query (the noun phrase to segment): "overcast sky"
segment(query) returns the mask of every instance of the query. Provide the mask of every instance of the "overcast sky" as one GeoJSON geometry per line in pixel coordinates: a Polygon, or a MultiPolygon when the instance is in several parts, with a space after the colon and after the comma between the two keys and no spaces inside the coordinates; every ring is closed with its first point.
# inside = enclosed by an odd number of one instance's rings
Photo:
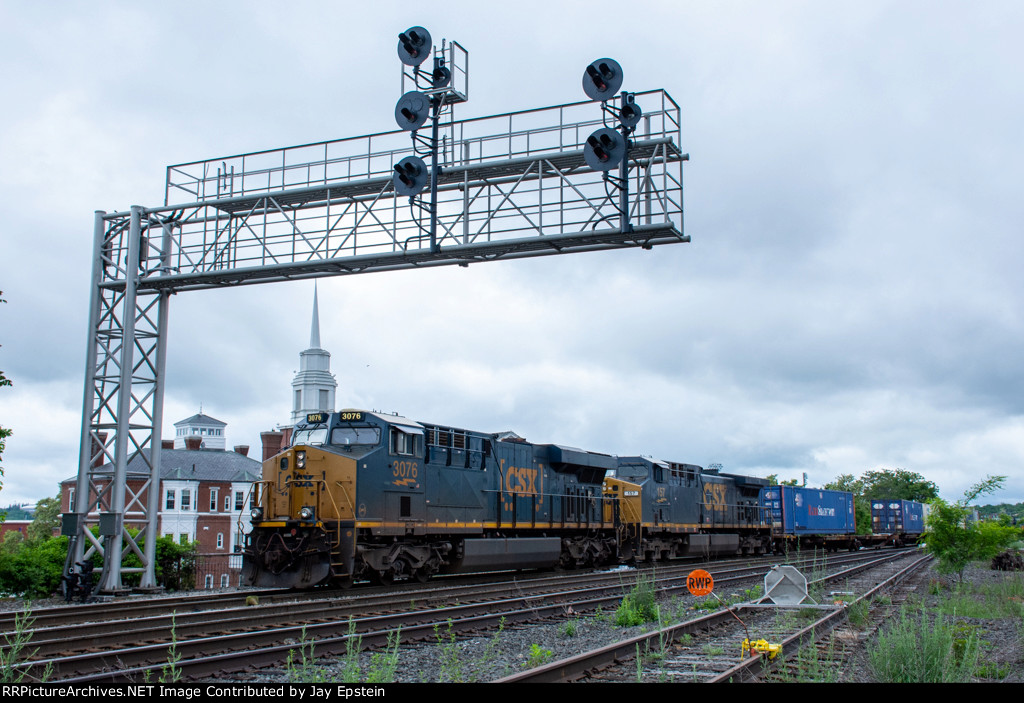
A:
{"type": "MultiPolygon", "coordinates": [[[[1010,477],[991,502],[1024,500],[1024,236],[1024,73],[1024,5],[1019,2],[551,2],[410,4],[319,2],[0,2],[0,61],[5,106],[0,115],[0,360],[14,386],[0,389],[0,425],[10,428],[0,505],[49,497],[78,467],[94,211],[161,205],[166,165],[394,129],[393,112],[400,90],[397,33],[417,23],[470,51],[470,98],[459,118],[580,101],[583,67],[600,56],[619,60],[628,90],[665,89],[682,106],[687,245],[320,280],[321,338],[339,383],[338,406],[395,411],[410,418],[484,431],[513,430],[533,441],[566,444],[596,451],[722,465],[725,471],[827,483],[840,474],[899,467],[923,474],[953,500],[988,473],[1010,477]],[[412,310],[395,325],[394,309],[412,310]]],[[[173,437],[173,423],[200,410],[227,423],[228,445],[248,444],[259,457],[259,434],[289,418],[292,376],[309,341],[312,281],[180,294],[171,299],[164,437],[173,437]]]]}

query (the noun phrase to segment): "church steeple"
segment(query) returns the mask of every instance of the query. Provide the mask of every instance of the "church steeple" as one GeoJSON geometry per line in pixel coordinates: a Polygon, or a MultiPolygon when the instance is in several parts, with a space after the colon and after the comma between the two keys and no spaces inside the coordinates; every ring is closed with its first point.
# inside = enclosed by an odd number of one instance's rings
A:
{"type": "Polygon", "coordinates": [[[321,411],[334,411],[336,390],[338,384],[330,370],[330,353],[321,348],[317,290],[315,285],[310,338],[310,348],[300,353],[300,369],[293,380],[293,410],[291,420],[293,424],[304,420],[307,413],[321,411]]]}
{"type": "Polygon", "coordinates": [[[310,344],[310,349],[320,349],[319,313],[318,315],[318,300],[316,282],[314,282],[314,295],[312,319],[311,329],[310,344]]]}

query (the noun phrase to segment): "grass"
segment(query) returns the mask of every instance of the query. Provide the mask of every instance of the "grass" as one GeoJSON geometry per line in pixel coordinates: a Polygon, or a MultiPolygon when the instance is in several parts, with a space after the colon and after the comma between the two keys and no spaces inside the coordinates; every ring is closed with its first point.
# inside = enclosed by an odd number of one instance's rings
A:
{"type": "Polygon", "coordinates": [[[452,621],[448,619],[447,624],[447,629],[443,634],[438,623],[433,626],[438,649],[439,669],[439,682],[460,683],[466,682],[464,665],[461,658],[461,650],[457,642],[452,621]]]}
{"type": "Polygon", "coordinates": [[[940,614],[932,616],[923,608],[915,612],[905,606],[890,625],[883,630],[868,651],[871,669],[880,683],[958,683],[971,681],[978,664],[980,648],[976,631],[957,627],[940,614]]]}
{"type": "Polygon", "coordinates": [[[836,662],[836,654],[835,639],[830,636],[825,648],[824,657],[820,648],[815,644],[809,644],[802,647],[798,650],[795,657],[787,660],[788,666],[781,666],[777,668],[779,681],[785,683],[838,683],[841,664],[836,662]]]}
{"type": "Polygon", "coordinates": [[[29,676],[32,666],[26,662],[34,655],[37,650],[25,651],[32,637],[34,620],[27,605],[21,613],[15,615],[15,628],[13,633],[3,635],[7,647],[0,651],[0,683],[21,683],[26,680],[44,682],[52,675],[52,664],[48,665],[38,679],[29,676]]]}
{"type": "Polygon", "coordinates": [[[552,650],[540,647],[537,643],[533,643],[530,648],[526,664],[526,668],[536,668],[553,660],[554,656],[552,650]]]}
{"type": "Polygon", "coordinates": [[[371,654],[369,667],[366,673],[365,683],[391,683],[395,681],[399,661],[398,650],[401,640],[400,627],[388,634],[387,643],[383,652],[375,652],[371,654]]]}
{"type": "Polygon", "coordinates": [[[656,592],[653,576],[649,577],[640,575],[632,589],[624,597],[616,612],[614,621],[617,626],[628,627],[659,621],[659,610],[656,601],[656,592]]]}
{"type": "Polygon", "coordinates": [[[939,612],[946,615],[956,615],[962,617],[985,619],[1006,618],[1024,618],[1024,578],[1019,577],[1015,579],[1008,579],[995,584],[974,585],[968,582],[957,586],[948,597],[943,600],[939,607],[939,612]]]}
{"type": "Polygon", "coordinates": [[[869,603],[864,598],[853,602],[847,605],[846,610],[848,622],[855,628],[863,628],[867,623],[869,619],[869,603]]]}

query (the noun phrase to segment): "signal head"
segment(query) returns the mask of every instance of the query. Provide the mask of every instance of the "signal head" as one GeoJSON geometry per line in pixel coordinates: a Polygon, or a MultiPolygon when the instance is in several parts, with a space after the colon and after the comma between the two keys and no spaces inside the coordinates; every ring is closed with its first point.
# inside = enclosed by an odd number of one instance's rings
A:
{"type": "Polygon", "coordinates": [[[604,58],[593,62],[586,68],[583,78],[583,89],[587,96],[593,100],[605,101],[611,98],[617,93],[623,82],[622,69],[614,59],[604,58]]]}
{"type": "Polygon", "coordinates": [[[400,128],[407,131],[416,130],[424,124],[429,116],[430,100],[426,95],[417,91],[410,91],[400,98],[395,109],[395,119],[400,128]]]}
{"type": "Polygon", "coordinates": [[[429,175],[424,161],[417,156],[410,156],[403,159],[394,166],[394,172],[393,180],[395,191],[400,195],[412,197],[420,193],[426,186],[429,175]]]}
{"type": "Polygon", "coordinates": [[[626,139],[614,129],[608,128],[603,128],[596,131],[589,136],[584,147],[584,157],[587,164],[595,171],[609,171],[619,166],[626,151],[626,139]]]}
{"type": "Polygon", "coordinates": [[[636,103],[633,94],[627,94],[619,114],[619,118],[620,122],[624,127],[631,128],[636,126],[642,117],[642,110],[636,103]]]}
{"type": "Polygon", "coordinates": [[[431,78],[432,88],[439,89],[448,86],[451,81],[452,75],[450,70],[446,67],[440,64],[437,64],[434,69],[431,78]]]}
{"type": "Polygon", "coordinates": [[[422,27],[414,26],[399,34],[398,55],[401,62],[406,65],[413,66],[418,66],[429,56],[432,45],[430,33],[422,27]]]}

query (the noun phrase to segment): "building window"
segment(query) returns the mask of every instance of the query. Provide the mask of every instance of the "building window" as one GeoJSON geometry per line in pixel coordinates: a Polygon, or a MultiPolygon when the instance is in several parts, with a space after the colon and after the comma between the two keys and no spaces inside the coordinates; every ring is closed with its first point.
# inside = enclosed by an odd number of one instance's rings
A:
{"type": "Polygon", "coordinates": [[[219,488],[210,488],[210,512],[217,512],[217,508],[219,493],[219,488]]]}
{"type": "Polygon", "coordinates": [[[220,584],[222,588],[227,588],[229,585],[229,574],[222,574],[221,577],[220,584]]]}
{"type": "Polygon", "coordinates": [[[205,577],[205,580],[204,584],[206,589],[213,589],[213,575],[208,573],[205,577]]]}
{"type": "Polygon", "coordinates": [[[235,491],[235,511],[241,511],[244,506],[244,493],[241,491],[235,491]]]}
{"type": "Polygon", "coordinates": [[[74,499],[75,497],[75,489],[76,488],[72,487],[68,489],[69,501],[68,508],[68,512],[73,512],[75,509],[74,499]]]}
{"type": "Polygon", "coordinates": [[[319,390],[319,410],[329,410],[328,404],[329,402],[329,394],[328,390],[319,390]]]}
{"type": "Polygon", "coordinates": [[[181,510],[186,511],[191,509],[191,494],[190,489],[182,489],[181,494],[181,510]]]}
{"type": "Polygon", "coordinates": [[[223,549],[224,536],[223,533],[218,533],[216,541],[216,549],[223,549]]]}
{"type": "Polygon", "coordinates": [[[166,495],[165,510],[173,510],[175,507],[175,492],[172,490],[167,490],[166,495]]]}
{"type": "Polygon", "coordinates": [[[181,533],[179,536],[179,543],[184,546],[187,546],[189,542],[188,539],[188,534],[186,533],[181,533]]]}
{"type": "Polygon", "coordinates": [[[225,496],[224,511],[229,513],[231,509],[231,497],[230,492],[225,496]]]}
{"type": "Polygon", "coordinates": [[[295,401],[294,399],[295,405],[294,410],[297,411],[301,409],[301,390],[297,389],[295,392],[295,401]]]}
{"type": "Polygon", "coordinates": [[[244,540],[244,533],[240,531],[235,533],[235,541],[233,549],[234,553],[238,553],[242,552],[242,547],[244,540]]]}

